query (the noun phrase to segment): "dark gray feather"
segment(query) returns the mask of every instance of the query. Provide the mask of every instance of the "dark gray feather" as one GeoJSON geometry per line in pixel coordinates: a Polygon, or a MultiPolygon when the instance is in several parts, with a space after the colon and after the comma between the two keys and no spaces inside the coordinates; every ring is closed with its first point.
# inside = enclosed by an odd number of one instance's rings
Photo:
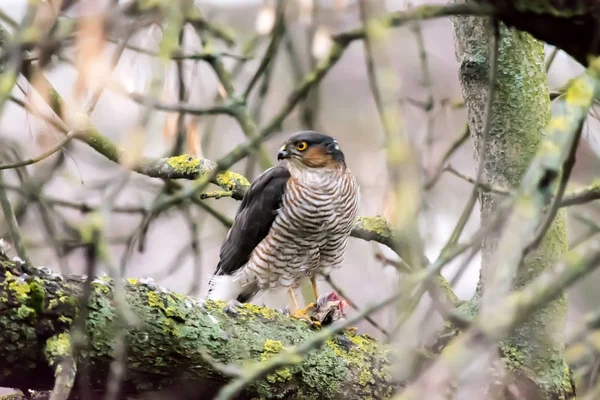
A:
{"type": "MultiPolygon", "coordinates": [[[[290,173],[284,165],[278,165],[267,170],[254,181],[243,199],[235,217],[234,222],[220,250],[220,259],[216,269],[215,275],[232,275],[246,264],[253,250],[267,235],[277,214],[277,210],[281,207],[282,199],[290,173]]],[[[243,302],[249,300],[248,296],[241,295],[237,300],[243,302]]]]}

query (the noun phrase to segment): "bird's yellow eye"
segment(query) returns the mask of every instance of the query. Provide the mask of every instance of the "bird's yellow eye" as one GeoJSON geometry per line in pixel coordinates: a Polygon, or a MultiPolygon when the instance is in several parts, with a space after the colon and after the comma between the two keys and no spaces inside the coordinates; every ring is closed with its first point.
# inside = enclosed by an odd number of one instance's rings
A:
{"type": "Polygon", "coordinates": [[[298,151],[302,151],[306,150],[307,146],[307,142],[303,141],[296,143],[296,148],[298,151]]]}

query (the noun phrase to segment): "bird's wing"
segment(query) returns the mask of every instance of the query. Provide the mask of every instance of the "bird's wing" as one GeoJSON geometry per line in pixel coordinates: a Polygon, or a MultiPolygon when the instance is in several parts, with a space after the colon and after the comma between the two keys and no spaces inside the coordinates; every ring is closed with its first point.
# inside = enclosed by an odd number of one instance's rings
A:
{"type": "Polygon", "coordinates": [[[252,251],[267,235],[280,207],[287,182],[290,176],[288,169],[282,165],[278,165],[267,170],[254,181],[243,199],[231,228],[220,250],[220,258],[215,275],[231,275],[242,267],[248,260],[252,251]]]}

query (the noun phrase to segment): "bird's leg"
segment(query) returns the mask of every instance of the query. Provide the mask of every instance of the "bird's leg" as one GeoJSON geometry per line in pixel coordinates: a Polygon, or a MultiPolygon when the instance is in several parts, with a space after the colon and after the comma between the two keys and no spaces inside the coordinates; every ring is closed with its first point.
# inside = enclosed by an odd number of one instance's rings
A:
{"type": "Polygon", "coordinates": [[[294,313],[290,316],[294,318],[307,320],[308,322],[313,323],[313,321],[309,318],[307,314],[310,309],[315,305],[312,303],[304,309],[300,309],[297,302],[292,286],[288,290],[289,295],[292,301],[294,308],[294,313]]]}
{"type": "Polygon", "coordinates": [[[289,287],[288,290],[289,295],[292,301],[294,308],[294,312],[298,311],[299,309],[299,308],[294,292],[292,287],[289,287]]]}
{"type": "Polygon", "coordinates": [[[313,290],[315,301],[316,302],[319,298],[318,289],[317,287],[316,276],[312,276],[314,277],[311,277],[311,282],[313,290]]]}

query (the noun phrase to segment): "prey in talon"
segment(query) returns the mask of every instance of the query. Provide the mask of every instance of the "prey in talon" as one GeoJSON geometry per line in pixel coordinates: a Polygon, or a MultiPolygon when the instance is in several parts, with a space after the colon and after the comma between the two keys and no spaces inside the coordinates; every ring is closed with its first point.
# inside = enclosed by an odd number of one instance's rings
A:
{"type": "Polygon", "coordinates": [[[356,218],[359,200],[359,189],[356,179],[347,166],[345,156],[336,140],[329,136],[313,131],[303,131],[294,135],[282,145],[277,155],[279,164],[265,171],[253,182],[241,203],[232,226],[220,250],[219,262],[209,284],[208,299],[228,301],[235,300],[241,303],[249,302],[261,291],[287,287],[291,302],[291,316],[315,323],[308,315],[329,304],[330,294],[321,299],[318,292],[316,278],[317,274],[327,274],[340,267],[343,261],[350,234],[356,218]],[[312,303],[301,309],[293,292],[306,278],[311,280],[317,305],[312,303]]]}

